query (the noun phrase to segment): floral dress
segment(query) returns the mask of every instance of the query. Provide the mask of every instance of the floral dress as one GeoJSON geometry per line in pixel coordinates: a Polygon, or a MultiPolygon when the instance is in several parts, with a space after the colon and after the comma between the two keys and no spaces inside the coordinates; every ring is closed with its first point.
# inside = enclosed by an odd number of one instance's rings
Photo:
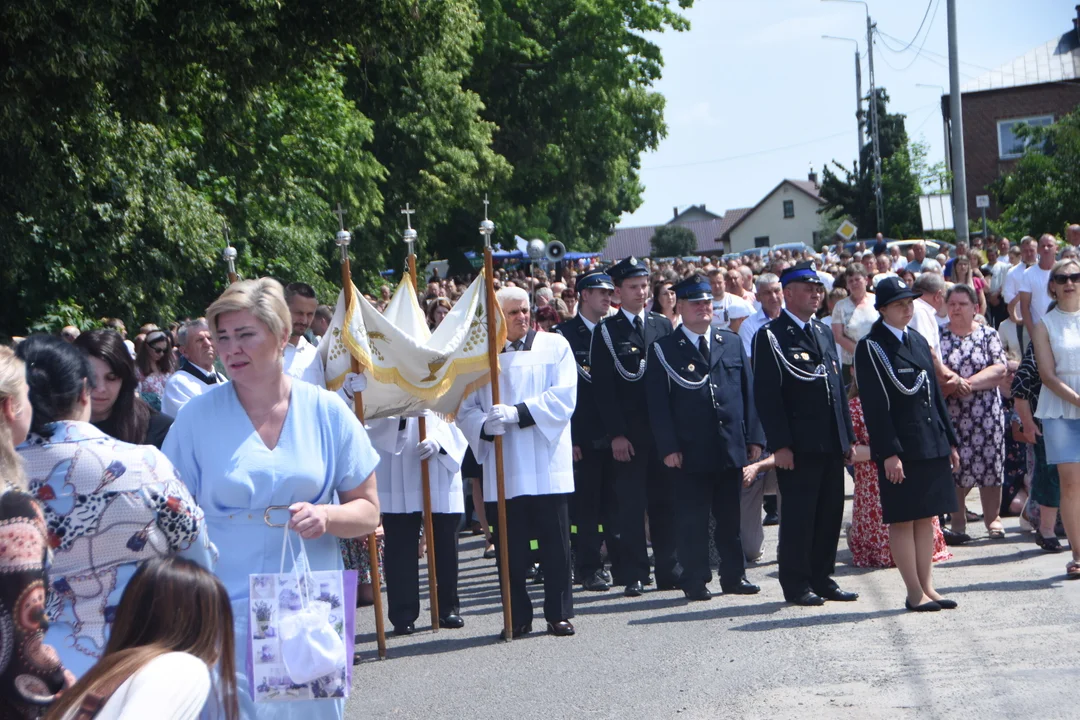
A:
{"type": "Polygon", "coordinates": [[[148,403],[154,410],[161,412],[162,399],[167,381],[172,375],[158,372],[147,375],[143,375],[142,371],[136,368],[136,375],[138,382],[137,390],[142,399],[148,403]]]}
{"type": "MultiPolygon", "coordinates": [[[[1004,475],[1005,453],[1005,416],[1003,403],[998,387],[974,392],[966,397],[952,395],[946,401],[959,440],[960,472],[954,474],[955,483],[961,488],[1002,486],[1004,475]]],[[[1006,365],[1006,356],[998,332],[987,325],[976,325],[971,333],[965,336],[957,336],[947,327],[941,329],[941,356],[946,366],[966,379],[995,364],[1006,365]]]]}
{"type": "MultiPolygon", "coordinates": [[[[895,566],[890,551],[888,528],[882,521],[878,469],[873,460],[855,463],[855,485],[851,525],[847,534],[847,543],[853,557],[852,564],[857,567],[891,567],[895,566]]],[[[869,437],[859,397],[848,401],[857,444],[869,446],[869,437]]],[[[947,546],[937,518],[933,517],[934,549],[933,562],[951,559],[952,555],[947,546]]]]}

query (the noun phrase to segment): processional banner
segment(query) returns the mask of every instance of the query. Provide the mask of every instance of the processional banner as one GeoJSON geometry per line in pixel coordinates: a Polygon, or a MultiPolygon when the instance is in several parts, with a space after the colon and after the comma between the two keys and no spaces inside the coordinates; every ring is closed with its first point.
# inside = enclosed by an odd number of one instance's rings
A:
{"type": "MultiPolygon", "coordinates": [[[[451,420],[466,395],[489,382],[486,291],[482,272],[467,289],[433,333],[429,330],[410,276],[406,273],[382,314],[354,289],[351,304],[346,312],[344,291],[340,293],[331,324],[319,345],[328,389],[340,389],[351,368],[352,356],[358,360],[368,381],[363,397],[364,418],[371,419],[409,414],[430,410],[451,420]]],[[[502,313],[496,308],[496,348],[504,346],[506,334],[502,313]]]]}

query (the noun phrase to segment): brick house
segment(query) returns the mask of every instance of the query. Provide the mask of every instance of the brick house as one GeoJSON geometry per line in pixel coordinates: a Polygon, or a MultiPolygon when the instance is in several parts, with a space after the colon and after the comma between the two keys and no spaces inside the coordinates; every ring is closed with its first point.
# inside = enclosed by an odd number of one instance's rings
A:
{"type": "MultiPolygon", "coordinates": [[[[991,195],[991,205],[987,212],[990,217],[997,218],[1001,211],[988,187],[1011,169],[1024,151],[1024,141],[1016,137],[1012,130],[1020,123],[1047,125],[1080,106],[1080,6],[1077,6],[1072,29],[1020,57],[961,86],[967,189],[968,215],[974,219],[982,212],[975,205],[976,195],[991,195]]],[[[942,111],[947,136],[951,129],[949,95],[942,96],[942,111]]],[[[951,169],[951,157],[946,157],[951,169]]]]}

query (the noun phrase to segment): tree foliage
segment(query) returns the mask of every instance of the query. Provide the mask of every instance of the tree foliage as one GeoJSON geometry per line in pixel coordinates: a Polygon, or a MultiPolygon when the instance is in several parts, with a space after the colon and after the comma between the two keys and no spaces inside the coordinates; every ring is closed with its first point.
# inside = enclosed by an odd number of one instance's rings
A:
{"type": "Polygon", "coordinates": [[[664,225],[657,228],[650,240],[654,257],[681,257],[693,254],[697,246],[697,239],[693,232],[687,228],[676,225],[664,225]]]}
{"type": "Polygon", "coordinates": [[[692,0],[333,0],[214,0],[120,2],[116,0],[10,0],[0,5],[0,204],[1,328],[13,334],[67,320],[119,315],[130,326],[199,314],[224,286],[223,224],[238,249],[240,275],[310,281],[328,301],[339,284],[331,208],[340,201],[348,210],[355,281],[363,288],[374,285],[382,268],[404,264],[400,209],[407,201],[415,207],[423,254],[444,256],[479,244],[476,226],[488,190],[501,236],[559,238],[571,248],[596,248],[620,215],[640,205],[639,155],[655,147],[664,133],[662,97],[650,89],[663,67],[659,51],[645,33],[688,27],[676,10],[692,0]]]}
{"type": "Polygon", "coordinates": [[[877,221],[877,204],[873,189],[874,180],[872,143],[867,143],[858,162],[847,168],[834,160],[831,167],[824,167],[821,194],[826,199],[825,212],[850,217],[858,228],[860,236],[871,237],[878,232],[897,238],[920,236],[921,228],[918,199],[922,182],[917,155],[913,158],[911,145],[905,127],[905,115],[887,113],[888,95],[884,88],[877,88],[879,143],[882,161],[882,195],[884,203],[885,228],[879,228],[877,221]]]}

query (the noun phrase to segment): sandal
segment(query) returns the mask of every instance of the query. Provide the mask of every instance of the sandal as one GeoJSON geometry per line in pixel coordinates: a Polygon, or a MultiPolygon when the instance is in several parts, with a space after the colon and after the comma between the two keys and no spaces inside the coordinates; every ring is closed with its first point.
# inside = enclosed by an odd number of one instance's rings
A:
{"type": "Polygon", "coordinates": [[[1003,527],[995,527],[991,526],[993,527],[988,528],[988,537],[995,540],[1006,539],[1005,531],[1003,527]]]}
{"type": "Polygon", "coordinates": [[[1036,544],[1044,551],[1048,553],[1058,553],[1063,551],[1064,549],[1057,537],[1052,536],[1048,538],[1043,536],[1042,537],[1041,532],[1036,534],[1036,544]]]}
{"type": "Polygon", "coordinates": [[[1069,579],[1076,579],[1080,578],[1080,562],[1073,560],[1066,564],[1066,574],[1069,579]]]}
{"type": "Polygon", "coordinates": [[[974,511],[966,510],[966,519],[970,522],[979,521],[983,519],[983,514],[972,512],[974,511]]]}

